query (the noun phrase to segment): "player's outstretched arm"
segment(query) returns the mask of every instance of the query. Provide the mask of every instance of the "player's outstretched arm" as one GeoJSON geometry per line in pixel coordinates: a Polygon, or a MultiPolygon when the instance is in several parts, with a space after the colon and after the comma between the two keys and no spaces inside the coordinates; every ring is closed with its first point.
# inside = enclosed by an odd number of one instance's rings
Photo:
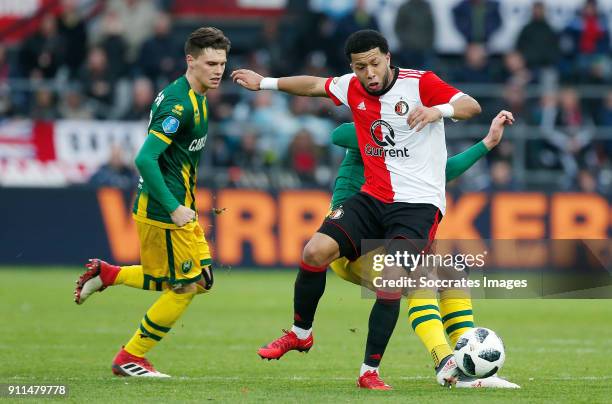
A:
{"type": "Polygon", "coordinates": [[[189,208],[181,205],[172,194],[168,188],[163,178],[158,162],[160,156],[169,145],[153,135],[148,135],[143,145],[135,159],[135,163],[151,195],[157,200],[170,215],[173,221],[180,228],[195,218],[195,212],[189,208]]]}
{"type": "Polygon", "coordinates": [[[489,151],[500,143],[502,139],[505,126],[513,125],[514,121],[513,113],[505,110],[501,110],[492,121],[490,128],[488,133],[483,140],[483,142],[489,151]]]}
{"type": "Polygon", "coordinates": [[[317,97],[326,97],[328,96],[325,90],[325,84],[327,79],[314,76],[294,76],[279,78],[272,78],[264,77],[254,71],[246,69],[238,69],[231,73],[232,80],[243,87],[251,91],[268,90],[279,90],[293,95],[317,97]]]}
{"type": "Polygon", "coordinates": [[[466,150],[448,159],[446,166],[446,181],[448,182],[460,176],[471,167],[480,159],[485,156],[488,152],[501,142],[505,126],[513,124],[514,118],[511,112],[503,110],[493,119],[489,132],[483,140],[477,143],[466,150]]]}

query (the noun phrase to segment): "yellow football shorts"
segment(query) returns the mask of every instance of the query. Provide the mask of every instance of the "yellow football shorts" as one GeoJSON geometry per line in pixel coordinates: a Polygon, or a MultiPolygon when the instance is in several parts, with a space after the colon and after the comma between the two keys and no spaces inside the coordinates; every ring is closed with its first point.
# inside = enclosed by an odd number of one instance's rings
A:
{"type": "Polygon", "coordinates": [[[202,229],[197,221],[191,222],[178,229],[165,229],[150,224],[136,221],[137,229],[140,242],[141,264],[143,268],[145,289],[163,290],[169,286],[173,288],[199,281],[202,277],[202,268],[212,264],[212,259],[209,248],[202,229]]]}
{"type": "Polygon", "coordinates": [[[337,259],[330,264],[330,268],[341,278],[352,283],[365,287],[371,290],[375,291],[376,289],[373,283],[374,278],[382,275],[378,272],[373,270],[372,262],[373,260],[373,255],[383,252],[381,248],[380,250],[375,250],[361,256],[356,260],[351,262],[346,258],[342,257],[337,259]]]}

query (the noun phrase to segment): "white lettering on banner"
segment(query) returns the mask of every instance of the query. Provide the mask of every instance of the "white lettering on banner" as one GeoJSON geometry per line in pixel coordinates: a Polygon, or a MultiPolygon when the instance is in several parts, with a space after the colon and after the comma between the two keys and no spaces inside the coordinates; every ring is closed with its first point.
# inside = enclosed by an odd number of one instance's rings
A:
{"type": "Polygon", "coordinates": [[[117,145],[123,150],[125,159],[132,159],[144,141],[147,129],[146,122],[92,121],[83,121],[61,120],[55,123],[54,141],[57,160],[72,164],[80,164],[90,167],[96,167],[107,162],[109,159],[112,146],[117,145]]]}
{"type": "MultiPolygon", "coordinates": [[[[531,16],[531,6],[534,0],[498,0],[502,23],[500,28],[492,37],[489,45],[492,52],[505,52],[513,48],[521,28],[528,22],[531,16]]],[[[452,10],[461,0],[429,0],[432,10],[435,28],[435,48],[438,52],[447,53],[459,53],[463,52],[465,45],[464,39],[455,27],[453,19],[452,10]]],[[[381,31],[387,38],[392,51],[398,51],[399,43],[394,31],[395,21],[398,8],[407,0],[366,0],[366,9],[376,17],[381,31]]],[[[585,0],[543,0],[546,6],[547,17],[554,29],[559,30],[563,29],[579,8],[583,6],[585,0]]],[[[612,26],[612,0],[598,0],[598,9],[607,18],[612,26]]]]}
{"type": "Polygon", "coordinates": [[[41,6],[41,0],[0,0],[0,17],[7,17],[16,18],[31,17],[41,6]]]}

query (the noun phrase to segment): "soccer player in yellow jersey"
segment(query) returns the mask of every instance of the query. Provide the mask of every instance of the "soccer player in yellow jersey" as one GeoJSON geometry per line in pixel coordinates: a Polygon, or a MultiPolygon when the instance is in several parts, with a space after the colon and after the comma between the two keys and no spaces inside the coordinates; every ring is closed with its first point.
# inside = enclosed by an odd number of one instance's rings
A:
{"type": "Polygon", "coordinates": [[[141,176],[133,211],[140,241],[141,265],[117,267],[98,259],[91,259],[86,266],[88,270],[79,278],[75,292],[75,302],[80,305],[93,293],[115,285],[124,285],[141,289],[163,291],[162,295],[148,310],[133,336],[114,358],[112,366],[113,373],[120,376],[157,377],[169,377],[154,368],[145,356],[169,331],[191,302],[196,294],[208,291],[213,284],[212,260],[204,234],[197,220],[195,198],[196,175],[201,151],[205,144],[208,130],[208,106],[205,92],[218,87],[225,69],[230,42],[219,29],[206,26],[191,33],[185,44],[187,72],[160,92],[152,105],[147,137],[135,160],[141,176]]]}

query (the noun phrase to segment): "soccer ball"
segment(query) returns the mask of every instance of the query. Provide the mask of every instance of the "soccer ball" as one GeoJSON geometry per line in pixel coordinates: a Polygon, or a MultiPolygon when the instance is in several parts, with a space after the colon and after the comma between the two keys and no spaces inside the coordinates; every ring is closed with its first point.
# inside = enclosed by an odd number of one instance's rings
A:
{"type": "Polygon", "coordinates": [[[503,365],[505,360],[505,352],[504,345],[500,337],[493,331],[489,329],[478,327],[465,332],[458,340],[456,345],[454,354],[459,368],[464,373],[469,376],[481,378],[490,377],[499,371],[503,365]]]}

